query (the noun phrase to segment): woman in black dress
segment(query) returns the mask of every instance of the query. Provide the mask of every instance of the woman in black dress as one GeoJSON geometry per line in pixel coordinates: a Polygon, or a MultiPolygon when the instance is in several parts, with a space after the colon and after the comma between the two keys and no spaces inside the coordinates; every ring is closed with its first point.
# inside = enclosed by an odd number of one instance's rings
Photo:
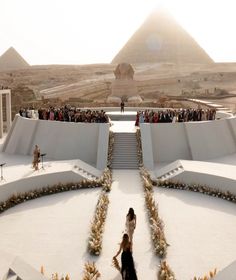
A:
{"type": "Polygon", "coordinates": [[[129,238],[128,234],[124,234],[121,242],[120,247],[117,253],[113,258],[116,258],[121,252],[122,250],[121,259],[121,271],[122,279],[125,280],[137,280],[137,277],[135,269],[134,264],[132,253],[132,245],[130,241],[129,242],[129,238]]]}

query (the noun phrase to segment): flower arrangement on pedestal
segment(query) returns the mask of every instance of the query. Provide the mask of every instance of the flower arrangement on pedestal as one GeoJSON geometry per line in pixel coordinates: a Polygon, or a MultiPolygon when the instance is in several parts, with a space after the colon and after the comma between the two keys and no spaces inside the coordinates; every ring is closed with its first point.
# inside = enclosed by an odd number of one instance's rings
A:
{"type": "Polygon", "coordinates": [[[87,262],[86,264],[85,262],[84,269],[84,274],[82,280],[94,280],[98,279],[101,275],[97,269],[94,262],[93,263],[87,262]]]}
{"type": "Polygon", "coordinates": [[[150,176],[146,170],[147,169],[141,168],[140,171],[144,189],[145,193],[145,199],[149,217],[149,221],[151,230],[151,237],[153,242],[155,253],[161,258],[165,256],[167,252],[168,242],[167,244],[165,236],[164,231],[164,225],[163,221],[159,218],[158,212],[158,208],[153,197],[153,190],[152,183],[150,177],[150,176]]]}
{"type": "Polygon", "coordinates": [[[170,268],[166,261],[161,261],[159,268],[158,276],[158,280],[176,280],[174,273],[170,268]]]}
{"type": "Polygon", "coordinates": [[[100,255],[102,248],[102,240],[105,222],[109,201],[108,196],[106,193],[102,193],[99,198],[96,207],[94,219],[91,225],[89,241],[88,245],[88,249],[91,254],[96,256],[100,255]]]}

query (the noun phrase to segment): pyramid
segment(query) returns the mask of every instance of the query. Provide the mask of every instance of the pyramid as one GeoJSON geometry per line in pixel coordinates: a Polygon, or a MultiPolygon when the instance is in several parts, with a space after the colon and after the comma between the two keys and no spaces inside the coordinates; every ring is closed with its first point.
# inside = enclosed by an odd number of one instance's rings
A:
{"type": "Polygon", "coordinates": [[[30,67],[29,66],[29,65],[16,50],[12,47],[10,47],[7,51],[0,56],[0,71],[12,70],[16,70],[26,68],[30,67]]]}
{"type": "Polygon", "coordinates": [[[213,60],[208,55],[188,33],[178,24],[168,12],[163,9],[159,9],[151,14],[141,26],[133,35],[115,57],[112,61],[112,63],[116,64],[124,62],[131,63],[154,63],[163,62],[181,64],[191,63],[204,64],[213,63],[213,60]]]}

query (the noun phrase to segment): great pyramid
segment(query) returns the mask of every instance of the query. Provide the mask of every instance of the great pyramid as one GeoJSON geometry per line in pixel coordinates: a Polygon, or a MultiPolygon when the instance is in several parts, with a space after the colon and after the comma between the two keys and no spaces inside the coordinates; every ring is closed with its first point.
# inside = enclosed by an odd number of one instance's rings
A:
{"type": "Polygon", "coordinates": [[[179,64],[192,63],[206,64],[214,62],[208,55],[188,33],[179,25],[167,11],[163,9],[159,9],[152,13],[141,26],[133,35],[112,61],[112,63],[116,64],[124,62],[131,63],[149,63],[166,62],[179,64]]]}
{"type": "Polygon", "coordinates": [[[30,66],[22,57],[13,47],[10,47],[7,51],[0,56],[0,71],[14,70],[27,68],[30,66]]]}

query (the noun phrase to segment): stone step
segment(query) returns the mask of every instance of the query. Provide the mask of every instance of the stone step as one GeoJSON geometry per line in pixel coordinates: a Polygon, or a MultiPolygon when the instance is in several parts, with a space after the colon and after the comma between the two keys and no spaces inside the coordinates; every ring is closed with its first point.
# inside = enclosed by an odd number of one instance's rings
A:
{"type": "Polygon", "coordinates": [[[115,143],[120,143],[118,144],[125,143],[136,143],[137,142],[136,139],[114,139],[115,141],[115,143]]]}
{"type": "Polygon", "coordinates": [[[111,163],[114,164],[112,163],[117,164],[119,163],[120,164],[134,164],[138,165],[138,162],[135,160],[131,161],[121,160],[122,159],[114,161],[111,163]]]}
{"type": "Polygon", "coordinates": [[[119,157],[113,157],[113,161],[117,161],[117,160],[129,162],[133,161],[137,161],[138,158],[136,157],[129,157],[121,156],[119,157]]]}
{"type": "Polygon", "coordinates": [[[126,144],[138,146],[135,144],[138,142],[134,141],[119,141],[115,140],[114,145],[122,145],[126,144]]]}
{"type": "Polygon", "coordinates": [[[113,155],[113,159],[116,158],[128,158],[126,159],[133,158],[138,158],[137,155],[138,154],[133,154],[129,153],[131,154],[124,153],[121,153],[113,155]]]}
{"type": "Polygon", "coordinates": [[[137,151],[137,147],[135,147],[127,145],[122,145],[124,146],[118,146],[114,147],[113,151],[114,150],[120,151],[118,150],[122,149],[125,149],[135,151],[137,151]]]}
{"type": "Polygon", "coordinates": [[[138,166],[134,166],[128,165],[127,166],[123,165],[112,165],[112,167],[111,165],[112,169],[139,169],[139,167],[138,166]]]}
{"type": "Polygon", "coordinates": [[[133,161],[129,162],[125,161],[116,161],[112,162],[112,165],[116,164],[123,165],[138,165],[137,161],[133,161]]]}
{"type": "Polygon", "coordinates": [[[138,159],[138,157],[136,156],[127,156],[123,155],[125,156],[113,156],[113,160],[117,160],[128,161],[126,162],[130,161],[133,161],[138,159]]]}
{"type": "Polygon", "coordinates": [[[111,167],[115,169],[137,169],[139,168],[137,152],[137,143],[136,134],[134,133],[115,133],[114,136],[114,142],[113,151],[112,162],[111,167]]]}
{"type": "Polygon", "coordinates": [[[130,151],[130,149],[121,149],[118,151],[114,152],[113,156],[114,155],[128,155],[126,156],[133,155],[137,155],[136,151],[130,151]]]}
{"type": "Polygon", "coordinates": [[[136,136],[115,136],[114,139],[119,140],[136,140],[136,136]]]}
{"type": "Polygon", "coordinates": [[[132,155],[137,155],[137,152],[135,151],[131,151],[128,149],[122,149],[118,151],[113,153],[113,156],[119,155],[123,155],[128,157],[132,155]]]}

